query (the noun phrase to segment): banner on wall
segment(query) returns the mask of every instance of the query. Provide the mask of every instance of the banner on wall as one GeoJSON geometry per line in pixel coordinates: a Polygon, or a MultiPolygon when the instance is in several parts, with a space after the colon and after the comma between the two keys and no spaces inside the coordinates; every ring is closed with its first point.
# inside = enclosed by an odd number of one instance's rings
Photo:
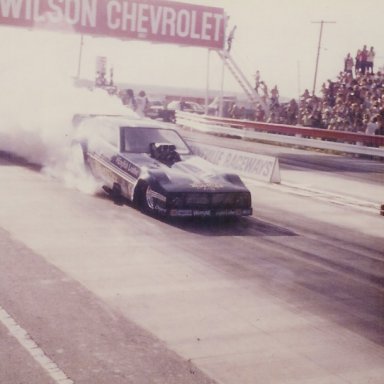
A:
{"type": "Polygon", "coordinates": [[[189,140],[188,144],[195,154],[209,161],[226,169],[232,170],[242,176],[248,177],[252,179],[273,183],[280,183],[281,181],[279,165],[278,159],[274,157],[251,153],[225,148],[204,144],[194,141],[189,140]]]}
{"type": "Polygon", "coordinates": [[[43,29],[93,35],[94,36],[143,40],[151,42],[203,47],[214,49],[223,49],[225,41],[225,31],[226,17],[223,8],[210,7],[178,2],[162,0],[140,0],[135,1],[127,0],[0,0],[0,25],[4,25],[36,29],[43,29]]]}

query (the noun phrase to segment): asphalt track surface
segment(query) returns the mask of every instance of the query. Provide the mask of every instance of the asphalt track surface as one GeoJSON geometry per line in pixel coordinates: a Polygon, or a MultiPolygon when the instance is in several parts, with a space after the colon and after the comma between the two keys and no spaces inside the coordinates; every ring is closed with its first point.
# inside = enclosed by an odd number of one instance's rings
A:
{"type": "Polygon", "coordinates": [[[0,341],[0,384],[91,383],[223,383],[227,384],[288,383],[330,384],[337,383],[384,383],[384,217],[379,215],[379,206],[384,193],[384,163],[377,161],[268,146],[236,140],[208,137],[209,143],[279,156],[283,184],[275,186],[246,180],[253,194],[254,216],[233,221],[184,220],[168,222],[145,216],[129,205],[117,205],[102,194],[88,195],[66,187],[58,180],[49,178],[38,169],[3,156],[0,160],[0,341]]]}

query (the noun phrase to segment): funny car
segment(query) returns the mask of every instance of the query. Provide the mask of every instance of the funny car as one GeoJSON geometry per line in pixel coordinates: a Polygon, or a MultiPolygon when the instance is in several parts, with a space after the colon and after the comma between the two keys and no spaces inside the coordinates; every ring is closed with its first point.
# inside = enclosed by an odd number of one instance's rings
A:
{"type": "Polygon", "coordinates": [[[81,145],[86,166],[94,176],[102,182],[104,190],[116,198],[121,197],[127,199],[146,213],[172,217],[196,217],[248,216],[252,214],[251,194],[238,175],[224,171],[211,163],[193,154],[188,145],[177,131],[162,123],[151,120],[120,116],[84,116],[77,119],[77,140],[81,145]]]}

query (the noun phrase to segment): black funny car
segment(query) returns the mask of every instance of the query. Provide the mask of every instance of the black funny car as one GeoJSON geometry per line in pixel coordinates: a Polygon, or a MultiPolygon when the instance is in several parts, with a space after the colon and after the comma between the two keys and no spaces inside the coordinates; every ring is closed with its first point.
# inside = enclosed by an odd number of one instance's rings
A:
{"type": "Polygon", "coordinates": [[[247,216],[252,214],[251,194],[237,174],[226,172],[207,161],[193,154],[191,150],[176,130],[169,128],[164,124],[148,119],[139,119],[117,116],[84,116],[77,119],[77,136],[83,150],[85,163],[93,175],[103,183],[105,190],[114,196],[127,198],[147,213],[173,217],[199,217],[247,216]]]}

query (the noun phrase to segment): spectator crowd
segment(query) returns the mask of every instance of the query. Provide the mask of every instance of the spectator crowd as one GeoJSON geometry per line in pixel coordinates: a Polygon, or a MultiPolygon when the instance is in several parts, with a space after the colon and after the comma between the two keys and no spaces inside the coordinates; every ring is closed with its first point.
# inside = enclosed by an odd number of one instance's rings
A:
{"type": "Polygon", "coordinates": [[[374,60],[375,54],[373,46],[369,49],[365,46],[357,51],[354,59],[349,52],[344,61],[344,68],[333,81],[329,80],[322,85],[319,97],[306,90],[297,102],[294,98],[288,102],[281,103],[276,85],[270,92],[264,83],[260,90],[260,76],[258,72],[255,89],[268,107],[269,112],[267,114],[260,105],[256,109],[253,120],[281,124],[298,125],[326,129],[384,135],[384,73],[379,71],[374,72],[374,60]]]}
{"type": "MultiPolygon", "coordinates": [[[[262,80],[258,70],[255,75],[255,90],[259,96],[261,101],[256,107],[247,108],[234,102],[223,110],[224,116],[239,119],[244,119],[277,124],[298,125],[323,129],[384,135],[384,71],[374,71],[374,65],[375,51],[373,46],[368,49],[366,45],[357,51],[354,58],[349,52],[344,59],[343,69],[334,80],[329,80],[322,84],[319,96],[312,94],[306,89],[298,100],[293,99],[288,102],[281,102],[278,87],[268,88],[267,84],[262,80]]],[[[106,88],[112,94],[119,94],[123,104],[137,112],[141,116],[146,115],[149,107],[149,102],[144,90],[136,96],[131,89],[119,91],[113,82],[113,69],[111,71],[109,82],[98,72],[95,84],[100,87],[106,88]]],[[[217,113],[216,109],[213,113],[217,113]]]]}

